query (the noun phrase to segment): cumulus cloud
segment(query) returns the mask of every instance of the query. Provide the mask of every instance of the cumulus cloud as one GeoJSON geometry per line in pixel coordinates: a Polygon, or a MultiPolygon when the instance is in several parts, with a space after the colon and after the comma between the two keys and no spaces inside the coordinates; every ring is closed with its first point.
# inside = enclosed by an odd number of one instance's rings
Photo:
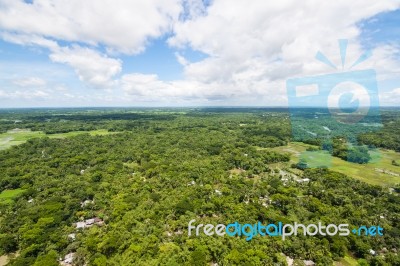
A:
{"type": "Polygon", "coordinates": [[[258,96],[263,97],[267,94],[269,100],[274,101],[278,103],[282,101],[282,96],[274,94],[272,88],[268,90],[267,86],[269,83],[261,81],[252,88],[252,94],[248,95],[248,90],[244,90],[234,82],[226,82],[224,83],[216,81],[209,83],[200,82],[195,80],[185,80],[163,81],[159,79],[157,75],[135,73],[123,75],[121,79],[121,86],[124,91],[138,100],[171,103],[181,102],[187,104],[197,102],[211,104],[215,103],[223,105],[229,104],[232,101],[237,101],[238,105],[243,103],[252,104],[253,98],[258,96]]]}
{"type": "Polygon", "coordinates": [[[181,53],[176,52],[175,55],[175,56],[177,60],[181,65],[185,66],[189,64],[189,62],[185,57],[180,54],[181,53]]]}
{"type": "Polygon", "coordinates": [[[40,78],[36,77],[28,77],[26,78],[21,78],[13,80],[13,83],[18,86],[23,87],[41,87],[46,85],[46,81],[40,78]]]}
{"type": "Polygon", "coordinates": [[[113,77],[121,71],[121,61],[101,54],[91,49],[77,46],[70,47],[64,47],[56,49],[50,54],[50,59],[55,62],[68,64],[74,68],[80,80],[96,87],[108,88],[113,86],[113,77]]]}
{"type": "Polygon", "coordinates": [[[148,40],[152,38],[157,38],[169,30],[173,21],[177,19],[181,11],[180,0],[107,0],[103,1],[89,0],[82,1],[78,0],[38,0],[28,3],[22,0],[2,0],[0,11],[0,28],[8,31],[34,35],[75,42],[81,42],[92,45],[103,44],[112,49],[126,53],[137,53],[143,50],[148,40]]]}
{"type": "Polygon", "coordinates": [[[388,105],[395,106],[399,106],[400,104],[400,88],[397,88],[387,92],[382,92],[380,95],[380,100],[381,102],[385,102],[388,105]]]}
{"type": "MultiPolygon", "coordinates": [[[[205,12],[185,20],[178,21],[173,29],[175,33],[168,41],[172,47],[188,47],[209,55],[206,59],[193,63],[185,62],[185,75],[188,80],[195,80],[204,84],[219,84],[221,93],[231,94],[226,88],[239,88],[243,93],[252,94],[259,99],[261,94],[266,98],[272,95],[279,96],[285,96],[285,80],[290,77],[331,73],[337,70],[341,71],[341,60],[338,46],[336,39],[350,38],[350,44],[348,49],[346,67],[353,62],[364,52],[359,39],[360,32],[356,24],[361,20],[367,18],[384,11],[393,10],[399,7],[399,1],[356,1],[350,2],[341,0],[333,2],[297,1],[282,1],[278,2],[254,1],[249,2],[225,0],[212,1],[212,3],[205,12]],[[333,70],[314,59],[316,51],[322,51],[339,69],[333,70]]],[[[389,73],[394,73],[400,66],[399,62],[393,58],[395,50],[393,46],[375,48],[374,55],[367,64],[362,64],[363,68],[373,67],[378,70],[381,79],[389,73]]],[[[277,97],[284,105],[287,97],[277,97]]]]}
{"type": "Polygon", "coordinates": [[[45,91],[41,90],[18,90],[11,92],[9,92],[4,90],[0,90],[0,99],[44,99],[50,97],[50,94],[45,91]]]}
{"type": "Polygon", "coordinates": [[[22,45],[45,47],[49,50],[49,57],[53,62],[66,64],[70,66],[74,69],[80,80],[92,87],[97,88],[110,88],[116,84],[115,77],[122,70],[122,61],[118,59],[112,58],[95,50],[96,49],[75,45],[62,47],[55,41],[46,39],[40,36],[14,33],[3,33],[2,38],[10,42],[22,45]]]}
{"type": "Polygon", "coordinates": [[[182,81],[178,81],[166,82],[159,79],[157,75],[151,74],[131,73],[133,74],[127,74],[122,76],[121,81],[121,85],[123,90],[129,95],[134,95],[137,99],[148,100],[158,100],[176,98],[197,98],[201,96],[197,94],[200,91],[197,83],[193,83],[182,81]]]}
{"type": "Polygon", "coordinates": [[[1,37],[6,41],[17,44],[22,45],[31,45],[31,46],[35,45],[47,48],[51,50],[57,49],[59,45],[55,41],[44,38],[44,37],[32,34],[27,34],[12,32],[1,32],[1,37]]]}
{"type": "MultiPolygon", "coordinates": [[[[206,4],[201,0],[106,0],[101,2],[90,0],[37,0],[30,4],[20,0],[0,0],[0,23],[1,37],[5,40],[23,45],[39,46],[48,49],[50,61],[69,65],[75,69],[79,79],[92,87],[109,88],[119,84],[126,94],[139,100],[168,102],[191,101],[243,102],[270,105],[287,105],[285,81],[291,77],[313,75],[342,71],[340,54],[336,40],[346,38],[350,40],[345,65],[345,71],[365,51],[361,43],[358,23],[379,13],[400,8],[400,2],[391,0],[359,0],[351,1],[339,0],[332,2],[308,0],[303,1],[285,0],[277,2],[258,0],[249,1],[231,0],[216,0],[206,4]],[[168,44],[177,50],[175,54],[176,60],[183,66],[184,76],[182,80],[163,81],[156,75],[136,73],[126,74],[122,68],[122,61],[116,57],[122,54],[136,54],[144,51],[149,41],[164,36],[169,36],[168,44]],[[318,50],[323,52],[338,69],[332,69],[313,58],[318,50]],[[203,53],[206,57],[197,61],[183,56],[186,48],[203,53]],[[105,47],[105,52],[100,52],[98,47],[105,47]]],[[[400,63],[393,57],[400,49],[391,43],[374,48],[373,56],[359,67],[376,69],[380,80],[392,78],[400,71],[400,63]]]]}
{"type": "Polygon", "coordinates": [[[320,48],[330,44],[332,39],[347,38],[357,37],[359,31],[355,24],[362,19],[370,17],[380,12],[394,9],[399,7],[399,2],[389,0],[376,2],[372,0],[350,2],[342,0],[332,2],[300,1],[288,0],[273,3],[260,0],[245,2],[237,0],[218,0],[211,3],[205,14],[194,18],[181,21],[174,26],[175,35],[169,39],[170,44],[179,46],[186,45],[210,55],[229,58],[246,58],[258,56],[274,59],[274,56],[284,56],[288,59],[302,59],[304,54],[308,54],[311,48],[320,48]]]}
{"type": "Polygon", "coordinates": [[[49,1],[39,0],[28,3],[21,0],[15,1],[0,1],[0,22],[1,36],[4,40],[18,44],[43,47],[48,49],[50,59],[54,62],[67,64],[75,70],[80,80],[92,87],[99,88],[109,88],[117,83],[115,76],[121,71],[122,65],[121,60],[110,57],[98,51],[96,46],[101,45],[106,47],[107,52],[114,54],[118,53],[135,54],[143,51],[149,40],[159,37],[171,29],[173,21],[177,20],[182,8],[180,0],[155,0],[137,1],[123,0],[108,0],[100,2],[92,0],[85,1],[71,0],[55,0],[49,1]],[[80,46],[76,45],[59,46],[60,41],[79,42],[80,46]]]}

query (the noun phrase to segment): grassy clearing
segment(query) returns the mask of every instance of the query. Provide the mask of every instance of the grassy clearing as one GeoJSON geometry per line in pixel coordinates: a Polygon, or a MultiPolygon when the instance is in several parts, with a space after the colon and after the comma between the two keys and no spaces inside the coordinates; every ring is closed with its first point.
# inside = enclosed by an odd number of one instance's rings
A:
{"type": "Polygon", "coordinates": [[[372,160],[367,164],[359,164],[348,162],[336,157],[333,157],[325,151],[318,151],[314,152],[306,151],[307,148],[312,146],[304,143],[293,142],[286,146],[273,148],[273,150],[281,152],[289,152],[293,155],[290,164],[294,163],[298,163],[300,159],[304,160],[312,167],[322,166],[324,165],[333,170],[363,181],[371,184],[389,186],[400,183],[400,167],[392,165],[392,160],[400,162],[400,154],[390,150],[379,149],[371,152],[372,160]],[[399,177],[395,175],[399,173],[399,177]],[[379,171],[384,170],[385,172],[379,171]]]}
{"type": "Polygon", "coordinates": [[[24,189],[16,189],[12,190],[5,190],[0,193],[0,203],[7,203],[5,204],[12,202],[13,199],[25,191],[24,189]]]}
{"type": "Polygon", "coordinates": [[[114,134],[117,132],[108,132],[107,130],[103,129],[98,129],[100,130],[86,131],[75,131],[64,133],[53,134],[49,134],[45,135],[48,136],[50,138],[64,138],[76,136],[82,134],[89,134],[92,136],[100,136],[112,134],[114,134]]]}
{"type": "Polygon", "coordinates": [[[21,144],[25,142],[29,139],[39,137],[44,137],[45,135],[44,133],[39,131],[21,130],[11,130],[6,133],[0,134],[0,150],[3,150],[8,148],[12,146],[21,144]]]}
{"type": "Polygon", "coordinates": [[[124,163],[122,164],[128,168],[133,169],[137,169],[135,168],[139,167],[139,164],[135,162],[130,162],[132,163],[124,163]]]}
{"type": "Polygon", "coordinates": [[[0,150],[3,150],[19,144],[25,143],[28,139],[44,137],[46,136],[50,138],[64,138],[76,136],[80,134],[89,134],[93,136],[106,135],[110,134],[114,134],[117,132],[109,132],[103,128],[98,130],[88,131],[76,131],[64,133],[54,134],[46,134],[41,131],[19,130],[11,130],[6,133],[0,134],[0,150]]]}
{"type": "Polygon", "coordinates": [[[359,265],[357,261],[353,257],[349,255],[344,255],[346,256],[339,261],[334,263],[335,266],[354,266],[359,265]]]}

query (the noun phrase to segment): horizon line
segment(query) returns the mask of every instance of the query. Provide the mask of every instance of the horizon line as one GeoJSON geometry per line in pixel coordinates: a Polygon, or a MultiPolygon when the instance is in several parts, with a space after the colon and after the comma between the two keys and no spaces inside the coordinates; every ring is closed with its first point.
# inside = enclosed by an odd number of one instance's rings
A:
{"type": "MultiPolygon", "coordinates": [[[[330,108],[326,106],[316,106],[318,105],[312,106],[263,106],[259,105],[249,106],[243,105],[221,106],[214,106],[200,105],[198,106],[58,106],[54,107],[48,106],[40,106],[12,107],[0,107],[0,110],[15,109],[80,109],[101,108],[105,109],[114,108],[170,108],[174,109],[183,108],[222,108],[220,109],[227,108],[264,108],[279,109],[286,108],[284,109],[297,108],[330,108]]],[[[388,105],[383,106],[360,106],[360,108],[400,108],[400,106],[392,105],[394,106],[388,105]]],[[[336,109],[349,109],[347,108],[333,108],[336,109]]]]}

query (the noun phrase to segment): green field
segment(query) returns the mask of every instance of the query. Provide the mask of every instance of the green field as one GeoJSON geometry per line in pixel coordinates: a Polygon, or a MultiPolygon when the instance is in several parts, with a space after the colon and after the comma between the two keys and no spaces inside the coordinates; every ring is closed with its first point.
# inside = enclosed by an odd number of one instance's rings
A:
{"type": "Polygon", "coordinates": [[[344,255],[346,256],[339,261],[334,263],[335,266],[354,266],[359,265],[357,261],[350,255],[344,255]]]}
{"type": "Polygon", "coordinates": [[[370,152],[372,159],[368,164],[359,164],[348,162],[336,157],[332,157],[327,151],[319,151],[311,152],[305,150],[312,145],[310,145],[298,142],[293,142],[285,146],[277,147],[272,149],[281,152],[288,152],[293,155],[290,164],[297,163],[302,159],[308,163],[310,167],[325,166],[333,170],[363,181],[371,184],[389,186],[400,183],[400,167],[392,165],[392,160],[400,161],[400,153],[396,153],[395,151],[381,149],[370,152]],[[376,169],[384,170],[387,173],[381,172],[376,169]],[[399,176],[394,175],[399,173],[399,176]]]}
{"type": "Polygon", "coordinates": [[[89,134],[93,136],[102,135],[114,134],[116,132],[108,132],[107,130],[103,129],[88,131],[74,131],[65,133],[51,134],[46,134],[41,131],[33,131],[22,129],[14,129],[16,130],[11,130],[6,133],[0,134],[0,150],[3,150],[15,145],[18,145],[26,142],[28,139],[44,137],[55,138],[63,138],[76,136],[80,134],[89,134]]]}
{"type": "Polygon", "coordinates": [[[24,189],[14,189],[12,190],[5,190],[0,193],[0,203],[8,203],[12,202],[13,198],[17,197],[19,195],[24,192],[24,189]]]}

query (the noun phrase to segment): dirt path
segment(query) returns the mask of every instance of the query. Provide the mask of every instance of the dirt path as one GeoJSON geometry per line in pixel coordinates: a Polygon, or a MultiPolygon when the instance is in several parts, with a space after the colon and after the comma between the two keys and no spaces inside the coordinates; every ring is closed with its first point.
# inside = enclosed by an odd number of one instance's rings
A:
{"type": "Polygon", "coordinates": [[[0,256],[0,266],[3,266],[7,264],[8,260],[8,256],[7,256],[3,255],[5,256],[0,256]]]}

